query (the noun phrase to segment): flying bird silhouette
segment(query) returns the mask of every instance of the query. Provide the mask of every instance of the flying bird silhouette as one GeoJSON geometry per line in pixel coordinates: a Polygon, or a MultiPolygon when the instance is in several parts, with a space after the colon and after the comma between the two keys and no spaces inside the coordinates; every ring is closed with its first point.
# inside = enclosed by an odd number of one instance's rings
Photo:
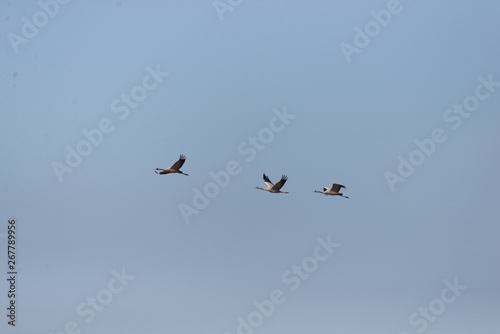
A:
{"type": "Polygon", "coordinates": [[[331,195],[335,196],[336,195],[341,196],[346,198],[350,198],[346,196],[339,192],[341,188],[347,188],[343,185],[342,185],[334,183],[331,188],[323,187],[323,191],[320,191],[316,190],[313,192],[321,193],[325,195],[331,195]]]}
{"type": "Polygon", "coordinates": [[[171,167],[163,169],[161,168],[156,168],[155,173],[160,174],[164,174],[177,173],[182,174],[187,176],[189,175],[179,170],[183,165],[185,162],[186,158],[185,156],[181,154],[179,160],[172,165],[171,167]],[[160,170],[160,172],[157,171],[160,170]]]}
{"type": "Polygon", "coordinates": [[[289,192],[284,192],[280,191],[280,190],[286,182],[288,178],[287,177],[286,175],[282,175],[281,180],[275,184],[274,185],[264,173],[263,176],[264,182],[267,186],[267,188],[256,187],[256,189],[259,189],[267,191],[271,193],[287,193],[289,192]]]}

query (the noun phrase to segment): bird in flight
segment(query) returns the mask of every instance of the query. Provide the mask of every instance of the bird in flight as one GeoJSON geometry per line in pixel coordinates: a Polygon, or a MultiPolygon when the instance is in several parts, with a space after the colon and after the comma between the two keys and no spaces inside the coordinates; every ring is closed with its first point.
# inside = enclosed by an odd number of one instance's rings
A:
{"type": "Polygon", "coordinates": [[[171,167],[163,169],[161,168],[156,168],[155,173],[160,174],[164,174],[177,173],[182,174],[187,176],[189,175],[179,170],[183,165],[186,159],[186,157],[185,156],[181,154],[179,160],[172,165],[171,167]],[[160,172],[157,171],[160,170],[160,172]]]}
{"type": "Polygon", "coordinates": [[[264,173],[263,175],[264,182],[267,186],[267,188],[256,187],[256,189],[259,189],[267,191],[271,193],[287,193],[289,192],[284,192],[280,191],[280,190],[286,182],[288,178],[287,177],[286,175],[282,175],[281,180],[279,181],[275,184],[274,185],[264,173]]]}
{"type": "Polygon", "coordinates": [[[345,196],[341,193],[339,193],[340,189],[343,188],[347,188],[343,185],[334,183],[331,188],[329,188],[323,187],[323,191],[320,191],[316,190],[313,192],[321,193],[325,195],[338,195],[346,198],[350,198],[346,196],[345,196]]]}

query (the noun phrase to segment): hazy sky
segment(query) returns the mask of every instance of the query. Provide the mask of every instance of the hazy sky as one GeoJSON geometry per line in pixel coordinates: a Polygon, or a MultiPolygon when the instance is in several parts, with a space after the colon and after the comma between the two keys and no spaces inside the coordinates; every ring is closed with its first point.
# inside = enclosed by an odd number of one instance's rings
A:
{"type": "Polygon", "coordinates": [[[243,0],[197,1],[81,1],[0,1],[0,146],[0,296],[2,333],[154,333],[263,333],[413,334],[417,333],[496,334],[500,332],[499,205],[500,94],[499,1],[441,1],[247,1],[243,0]],[[16,298],[8,298],[7,238],[9,219],[16,219],[16,298]],[[283,189],[290,194],[271,194],[254,188],[263,186],[262,173],[277,182],[283,173],[289,178],[283,189]],[[190,175],[155,175],[154,168],[171,166],[181,154],[188,156],[182,170],[190,175]],[[335,182],[346,185],[345,198],[312,193],[335,182]],[[7,308],[12,299],[16,306],[16,327],[8,325],[7,308]]]}

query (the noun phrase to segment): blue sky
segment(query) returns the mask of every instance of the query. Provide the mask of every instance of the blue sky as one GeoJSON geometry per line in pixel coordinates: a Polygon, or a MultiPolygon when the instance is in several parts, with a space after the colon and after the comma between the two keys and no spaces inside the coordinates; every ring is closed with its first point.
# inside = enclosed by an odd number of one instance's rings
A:
{"type": "Polygon", "coordinates": [[[500,50],[497,45],[500,5],[496,0],[474,4],[469,1],[301,1],[168,1],[60,2],[48,1],[0,2],[0,86],[0,183],[0,247],[2,332],[15,333],[231,333],[496,333],[500,330],[499,247],[499,160],[500,50]],[[17,220],[16,327],[8,325],[7,225],[10,218],[17,220]],[[286,173],[285,194],[270,194],[254,188],[263,185],[263,172],[274,182],[286,173]],[[172,165],[182,153],[188,156],[181,175],[156,175],[153,169],[172,165]],[[348,199],[312,193],[334,182],[344,184],[348,199]],[[210,173],[225,175],[229,163],[232,173],[217,186],[210,173]],[[202,207],[192,203],[198,190],[205,196],[211,191],[202,207]],[[180,208],[190,206],[195,213],[186,218],[180,208]],[[358,51],[347,55],[341,45],[348,45],[358,51]],[[81,159],[66,157],[73,149],[81,159]]]}

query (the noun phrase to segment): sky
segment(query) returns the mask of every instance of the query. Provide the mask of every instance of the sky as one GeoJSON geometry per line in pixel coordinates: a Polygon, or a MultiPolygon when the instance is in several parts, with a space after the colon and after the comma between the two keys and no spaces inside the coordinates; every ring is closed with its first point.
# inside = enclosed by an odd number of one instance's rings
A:
{"type": "Polygon", "coordinates": [[[499,1],[379,1],[249,1],[243,0],[189,1],[4,1],[0,2],[0,293],[1,333],[121,333],[204,333],[208,334],[325,333],[361,334],[468,333],[495,334],[500,331],[499,206],[500,92],[499,1]],[[285,194],[272,194],[255,188],[264,187],[263,172],[274,182],[286,175],[285,194]],[[183,153],[187,158],[180,174],[156,175],[154,169],[170,167],[183,153]],[[343,184],[345,198],[313,193],[334,183],[343,184]]]}

